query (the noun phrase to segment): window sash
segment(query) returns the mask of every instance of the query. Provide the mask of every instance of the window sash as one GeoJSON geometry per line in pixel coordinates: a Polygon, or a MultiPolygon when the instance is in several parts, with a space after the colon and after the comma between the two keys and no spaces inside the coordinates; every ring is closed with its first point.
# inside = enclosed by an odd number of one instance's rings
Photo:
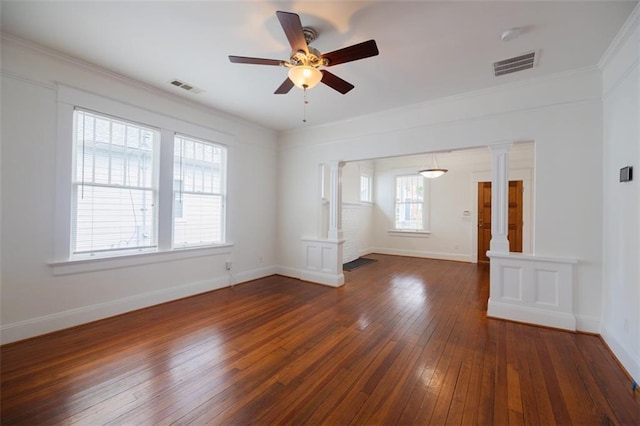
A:
{"type": "Polygon", "coordinates": [[[360,175],[360,201],[368,202],[372,202],[372,177],[368,175],[360,175]]]}
{"type": "Polygon", "coordinates": [[[140,250],[157,247],[157,175],[159,132],[155,129],[117,118],[76,108],[74,112],[74,146],[72,184],[72,224],[71,247],[72,255],[90,255],[127,250],[140,250]]]}
{"type": "Polygon", "coordinates": [[[155,208],[157,196],[155,191],[146,189],[119,187],[101,185],[75,184],[73,193],[75,210],[72,243],[73,241],[72,253],[75,255],[114,251],[151,248],[157,246],[157,232],[155,208]]]}
{"type": "Polygon", "coordinates": [[[172,244],[174,248],[218,244],[224,243],[225,239],[225,173],[226,151],[224,147],[202,140],[176,134],[174,138],[174,174],[173,178],[174,186],[173,233],[172,244]]]}
{"type": "Polygon", "coordinates": [[[395,183],[395,206],[394,229],[403,230],[426,230],[425,187],[426,184],[423,177],[419,175],[405,175],[403,176],[396,176],[395,183]]]}

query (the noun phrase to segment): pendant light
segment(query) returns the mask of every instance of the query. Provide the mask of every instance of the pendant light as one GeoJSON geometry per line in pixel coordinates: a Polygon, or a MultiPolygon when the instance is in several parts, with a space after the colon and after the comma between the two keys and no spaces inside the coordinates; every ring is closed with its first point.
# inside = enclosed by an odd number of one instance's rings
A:
{"type": "Polygon", "coordinates": [[[449,169],[439,168],[438,166],[436,156],[435,154],[431,154],[433,161],[433,168],[428,168],[418,171],[423,177],[432,179],[437,178],[445,174],[449,169]]]}

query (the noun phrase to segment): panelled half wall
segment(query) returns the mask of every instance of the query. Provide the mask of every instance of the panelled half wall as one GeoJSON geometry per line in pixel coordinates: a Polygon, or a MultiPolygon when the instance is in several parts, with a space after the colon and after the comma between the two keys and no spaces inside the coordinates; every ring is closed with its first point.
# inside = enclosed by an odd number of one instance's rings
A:
{"type": "Polygon", "coordinates": [[[491,261],[490,294],[487,313],[489,317],[499,318],[568,330],[576,331],[576,317],[573,311],[573,267],[578,261],[571,259],[546,258],[512,253],[502,253],[488,252],[491,261]]]}

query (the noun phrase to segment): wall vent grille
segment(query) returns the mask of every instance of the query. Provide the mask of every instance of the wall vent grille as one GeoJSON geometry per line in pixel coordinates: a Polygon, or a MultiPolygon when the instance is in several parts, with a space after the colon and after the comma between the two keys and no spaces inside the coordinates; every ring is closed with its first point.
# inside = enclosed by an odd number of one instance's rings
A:
{"type": "Polygon", "coordinates": [[[195,94],[203,93],[205,91],[190,84],[184,82],[178,79],[172,79],[169,83],[172,85],[180,88],[195,94]]]}
{"type": "Polygon", "coordinates": [[[518,56],[498,61],[493,63],[494,74],[496,77],[507,74],[521,71],[533,68],[535,65],[537,58],[536,52],[532,51],[518,56]]]}

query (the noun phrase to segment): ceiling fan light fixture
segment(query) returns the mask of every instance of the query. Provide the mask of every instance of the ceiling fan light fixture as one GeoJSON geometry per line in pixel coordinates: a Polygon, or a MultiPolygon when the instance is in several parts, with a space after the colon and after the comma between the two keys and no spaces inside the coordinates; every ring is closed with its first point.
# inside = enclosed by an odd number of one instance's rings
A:
{"type": "Polygon", "coordinates": [[[433,178],[437,178],[443,175],[447,172],[448,172],[448,169],[436,168],[430,168],[432,169],[428,169],[420,170],[419,172],[423,177],[433,179],[433,178]]]}
{"type": "Polygon", "coordinates": [[[288,71],[288,77],[294,84],[296,86],[302,89],[309,89],[315,87],[322,79],[323,75],[321,71],[314,67],[306,65],[300,65],[292,68],[288,71]]]}

